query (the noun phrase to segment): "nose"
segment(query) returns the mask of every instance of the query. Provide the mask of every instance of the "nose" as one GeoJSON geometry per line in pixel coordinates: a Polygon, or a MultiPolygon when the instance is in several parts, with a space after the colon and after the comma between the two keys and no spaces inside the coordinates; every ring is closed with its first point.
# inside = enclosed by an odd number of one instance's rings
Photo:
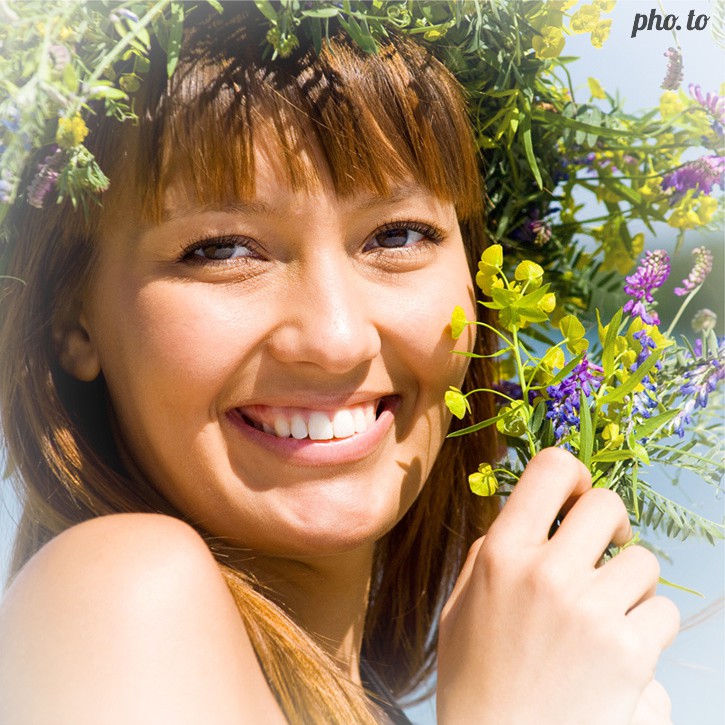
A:
{"type": "Polygon", "coordinates": [[[330,373],[345,373],[375,358],[381,351],[381,340],[375,318],[375,285],[354,269],[353,263],[343,254],[333,255],[319,255],[298,264],[297,269],[289,275],[285,293],[278,295],[279,321],[268,339],[270,352],[278,361],[286,363],[310,363],[330,373]]]}

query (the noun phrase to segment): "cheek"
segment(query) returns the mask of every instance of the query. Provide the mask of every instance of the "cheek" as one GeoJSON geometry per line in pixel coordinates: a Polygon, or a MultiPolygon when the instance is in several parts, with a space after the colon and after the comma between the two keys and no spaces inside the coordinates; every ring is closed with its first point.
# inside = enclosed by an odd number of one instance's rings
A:
{"type": "Polygon", "coordinates": [[[453,351],[472,351],[476,332],[476,325],[468,325],[457,341],[451,337],[450,320],[454,308],[457,304],[465,310],[467,319],[475,319],[476,314],[472,284],[465,258],[462,251],[446,264],[441,266],[422,284],[416,284],[415,289],[409,289],[389,305],[395,309],[397,323],[394,332],[399,342],[399,349],[404,350],[407,364],[414,370],[420,382],[435,389],[441,398],[450,385],[460,386],[470,359],[463,355],[454,354],[453,351]]]}
{"type": "Polygon", "coordinates": [[[256,337],[262,334],[253,324],[261,316],[231,303],[228,295],[199,286],[158,282],[142,286],[115,287],[113,300],[106,296],[102,303],[103,317],[96,326],[101,365],[112,395],[128,412],[139,416],[148,415],[162,406],[172,406],[174,410],[206,410],[198,406],[199,401],[206,400],[221,388],[246,351],[254,347],[256,337]]]}

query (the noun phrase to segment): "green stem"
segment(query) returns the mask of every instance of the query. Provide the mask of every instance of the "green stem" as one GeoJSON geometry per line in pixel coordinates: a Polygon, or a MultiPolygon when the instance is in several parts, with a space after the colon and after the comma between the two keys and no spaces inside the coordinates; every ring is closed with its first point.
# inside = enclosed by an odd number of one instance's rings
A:
{"type": "Polygon", "coordinates": [[[681,317],[685,309],[693,298],[699,291],[703,284],[700,284],[690,292],[683,302],[675,316],[672,321],[665,334],[668,337],[670,337],[677,323],[681,317]]]}
{"type": "Polygon", "coordinates": [[[121,39],[116,45],[103,59],[94,72],[85,83],[88,88],[95,82],[100,79],[103,75],[121,56],[128,49],[130,41],[138,36],[138,30],[142,29],[149,25],[158,14],[163,11],[164,7],[170,4],[171,0],[159,0],[121,39]]]}
{"type": "MultiPolygon", "coordinates": [[[[522,400],[526,409],[529,419],[532,412],[528,399],[528,384],[525,376],[523,363],[521,358],[517,331],[515,329],[512,331],[513,343],[513,353],[522,393],[522,400]]],[[[527,425],[526,434],[530,452],[532,457],[536,455],[537,452],[534,440],[530,430],[527,425]]]]}

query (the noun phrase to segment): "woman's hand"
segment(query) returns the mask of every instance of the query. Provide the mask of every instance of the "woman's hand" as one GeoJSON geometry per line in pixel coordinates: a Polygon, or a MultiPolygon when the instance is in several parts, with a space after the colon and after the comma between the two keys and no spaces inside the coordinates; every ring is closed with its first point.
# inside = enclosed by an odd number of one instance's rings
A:
{"type": "MultiPolygon", "coordinates": [[[[546,449],[531,460],[504,509],[486,536],[473,545],[455,588],[441,615],[437,700],[439,723],[516,724],[629,725],[635,713],[647,710],[647,702],[637,706],[652,678],[660,652],[672,642],[679,626],[679,614],[671,600],[654,595],[660,569],[654,556],[642,547],[631,546],[600,567],[601,556],[609,544],[624,545],[632,534],[626,510],[618,494],[604,489],[592,489],[590,476],[584,465],[562,449],[546,449]],[[562,509],[567,513],[558,531],[549,539],[551,526],[562,509]]],[[[647,724],[669,722],[668,716],[649,720],[647,724]]]]}

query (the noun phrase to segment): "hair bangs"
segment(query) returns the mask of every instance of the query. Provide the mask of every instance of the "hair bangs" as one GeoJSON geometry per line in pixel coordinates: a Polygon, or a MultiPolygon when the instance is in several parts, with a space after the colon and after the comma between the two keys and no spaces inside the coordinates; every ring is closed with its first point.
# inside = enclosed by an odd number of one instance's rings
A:
{"type": "Polygon", "coordinates": [[[340,35],[326,42],[318,55],[313,50],[295,58],[269,60],[255,55],[257,44],[232,32],[215,33],[215,24],[193,28],[174,76],[147,106],[137,166],[138,182],[146,188],[145,211],[153,218],[161,218],[164,190],[181,179],[202,205],[255,197],[255,153],[264,152],[294,190],[311,191],[329,177],[337,194],[345,198],[364,189],[383,195],[410,178],[436,195],[454,203],[460,221],[468,221],[482,214],[483,198],[476,149],[464,101],[447,69],[420,47],[397,37],[374,54],[366,53],[340,35]]]}

